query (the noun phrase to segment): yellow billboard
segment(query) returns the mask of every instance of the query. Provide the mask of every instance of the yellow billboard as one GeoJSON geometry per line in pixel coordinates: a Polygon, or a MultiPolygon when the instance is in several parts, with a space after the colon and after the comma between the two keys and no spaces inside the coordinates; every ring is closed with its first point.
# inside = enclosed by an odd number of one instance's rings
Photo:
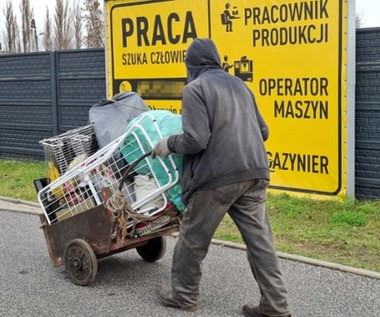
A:
{"type": "Polygon", "coordinates": [[[333,196],[344,196],[346,192],[346,125],[347,35],[347,2],[343,0],[282,1],[278,0],[251,1],[247,0],[224,1],[216,0],[164,0],[138,1],[106,1],[108,96],[127,90],[138,92],[151,109],[167,109],[177,113],[181,112],[181,92],[187,81],[184,62],[187,48],[194,38],[209,37],[216,43],[220,54],[223,69],[245,81],[255,94],[258,104],[270,128],[270,137],[266,144],[271,166],[271,188],[275,189],[333,196]]]}

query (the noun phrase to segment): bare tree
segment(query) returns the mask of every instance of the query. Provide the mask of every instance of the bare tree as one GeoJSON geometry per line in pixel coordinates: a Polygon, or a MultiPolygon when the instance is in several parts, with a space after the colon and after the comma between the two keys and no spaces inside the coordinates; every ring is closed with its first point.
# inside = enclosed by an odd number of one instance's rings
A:
{"type": "Polygon", "coordinates": [[[80,49],[82,45],[82,29],[83,25],[82,20],[82,11],[81,7],[80,2],[77,2],[74,6],[72,12],[73,10],[72,18],[73,16],[73,20],[74,38],[75,42],[74,46],[76,49],[80,49]]]}
{"type": "Polygon", "coordinates": [[[30,0],[21,0],[20,7],[21,16],[22,24],[22,36],[23,48],[23,52],[29,52],[31,49],[31,25],[32,13],[30,7],[30,0]]]}
{"type": "Polygon", "coordinates": [[[84,9],[85,13],[84,17],[87,34],[86,37],[86,47],[104,47],[103,34],[103,30],[104,24],[103,13],[101,9],[101,6],[98,0],[84,0],[84,9]]]}
{"type": "Polygon", "coordinates": [[[15,40],[16,51],[14,52],[18,53],[22,53],[22,48],[20,36],[19,37],[20,32],[19,27],[15,18],[14,23],[15,40]]]}
{"type": "Polygon", "coordinates": [[[52,38],[52,28],[49,10],[48,5],[46,8],[46,13],[44,25],[44,37],[43,39],[44,43],[44,47],[46,51],[52,51],[53,47],[52,38]]]}
{"type": "Polygon", "coordinates": [[[69,6],[67,0],[56,0],[55,14],[54,19],[54,45],[56,49],[61,50],[67,49],[71,48],[71,30],[69,18],[69,6]]]}
{"type": "Polygon", "coordinates": [[[5,18],[5,26],[6,30],[5,37],[5,49],[11,52],[16,52],[16,39],[18,30],[16,17],[13,11],[13,5],[11,1],[7,0],[5,7],[3,11],[5,18]]]}
{"type": "Polygon", "coordinates": [[[356,14],[355,21],[356,28],[360,28],[362,24],[362,17],[360,15],[356,14]]]}
{"type": "Polygon", "coordinates": [[[36,20],[35,20],[33,15],[33,11],[32,10],[31,19],[31,36],[30,40],[31,46],[30,44],[31,50],[32,51],[39,51],[38,38],[39,34],[37,34],[37,29],[36,20]]]}

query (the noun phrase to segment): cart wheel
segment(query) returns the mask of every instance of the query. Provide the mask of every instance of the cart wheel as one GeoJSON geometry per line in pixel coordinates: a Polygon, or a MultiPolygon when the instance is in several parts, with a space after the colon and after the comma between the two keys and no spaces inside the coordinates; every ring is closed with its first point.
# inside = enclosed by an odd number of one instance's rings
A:
{"type": "Polygon", "coordinates": [[[67,246],[64,253],[65,267],[71,281],[79,285],[86,285],[94,281],[97,273],[98,265],[96,256],[93,250],[89,244],[85,240],[81,239],[75,239],[70,242],[67,246]]]}
{"type": "Polygon", "coordinates": [[[145,261],[150,262],[154,262],[162,258],[164,255],[166,251],[166,238],[164,237],[160,237],[149,240],[148,243],[140,247],[136,247],[136,249],[138,253],[145,261]]]}

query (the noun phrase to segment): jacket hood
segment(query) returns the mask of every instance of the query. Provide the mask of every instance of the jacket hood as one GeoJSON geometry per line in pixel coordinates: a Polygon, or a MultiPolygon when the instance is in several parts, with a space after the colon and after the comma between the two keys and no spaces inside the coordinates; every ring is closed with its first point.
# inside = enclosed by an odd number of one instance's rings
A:
{"type": "Polygon", "coordinates": [[[220,57],[216,47],[212,40],[208,39],[195,39],[189,46],[187,50],[185,63],[187,70],[188,82],[189,82],[195,79],[202,73],[208,69],[213,68],[221,68],[220,63],[220,57]]]}

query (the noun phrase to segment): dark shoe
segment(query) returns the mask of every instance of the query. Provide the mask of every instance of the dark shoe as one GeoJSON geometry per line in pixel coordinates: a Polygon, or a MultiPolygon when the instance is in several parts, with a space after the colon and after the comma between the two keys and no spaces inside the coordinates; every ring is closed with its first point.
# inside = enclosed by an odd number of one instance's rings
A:
{"type": "MultiPolygon", "coordinates": [[[[242,310],[242,314],[246,317],[273,317],[275,316],[270,316],[262,313],[260,312],[257,306],[253,306],[249,304],[247,304],[243,306],[242,310]]],[[[277,315],[280,317],[291,317],[291,315],[290,313],[286,315],[277,315]]]]}
{"type": "Polygon", "coordinates": [[[179,309],[186,311],[193,312],[197,310],[197,306],[195,305],[185,305],[178,302],[173,298],[172,291],[168,286],[161,284],[160,284],[156,286],[155,291],[157,297],[159,301],[162,306],[171,307],[179,309]]]}

